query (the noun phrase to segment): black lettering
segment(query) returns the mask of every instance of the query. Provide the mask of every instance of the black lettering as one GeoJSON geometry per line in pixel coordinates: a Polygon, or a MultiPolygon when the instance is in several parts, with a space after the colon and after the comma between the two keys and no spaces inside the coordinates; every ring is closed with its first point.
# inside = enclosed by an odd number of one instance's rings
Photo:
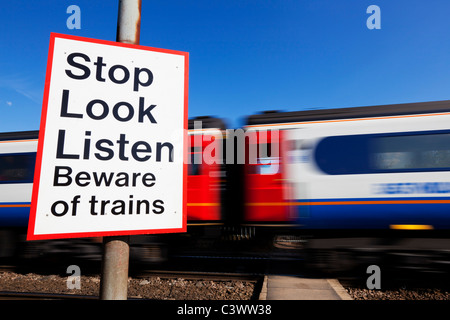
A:
{"type": "Polygon", "coordinates": [[[102,200],[101,203],[101,215],[105,215],[105,211],[106,205],[110,203],[110,200],[102,200]]]}
{"type": "Polygon", "coordinates": [[[117,178],[115,184],[119,187],[124,187],[124,186],[128,187],[129,185],[129,177],[127,173],[123,172],[119,172],[116,177],[117,178]],[[123,181],[123,182],[120,181],[124,180],[123,181]],[[121,177],[122,176],[124,177],[121,177]],[[119,178],[120,177],[122,178],[119,178]]]}
{"type": "Polygon", "coordinates": [[[128,80],[130,76],[129,70],[124,66],[122,65],[113,65],[109,70],[108,74],[111,81],[117,84],[122,84],[128,81],[128,80]],[[122,79],[116,79],[115,74],[115,70],[118,70],[116,69],[120,69],[123,71],[124,75],[122,79]]]}
{"type": "Polygon", "coordinates": [[[77,205],[81,202],[80,201],[81,196],[80,195],[76,195],[71,202],[72,204],[72,216],[76,216],[77,209],[77,205]]]}
{"type": "Polygon", "coordinates": [[[109,148],[102,146],[102,144],[106,144],[110,146],[113,146],[113,142],[107,139],[99,139],[96,144],[96,148],[100,151],[108,153],[107,154],[107,156],[103,156],[99,153],[95,153],[95,155],[97,159],[107,161],[105,160],[110,160],[113,158],[114,154],[113,150],[112,150],[109,148]]]}
{"type": "Polygon", "coordinates": [[[69,113],[68,110],[69,90],[64,89],[63,91],[61,107],[61,111],[60,115],[61,117],[78,118],[83,118],[83,114],[69,113]]]}
{"type": "Polygon", "coordinates": [[[164,207],[162,205],[165,203],[161,200],[155,200],[153,203],[153,207],[160,210],[157,210],[153,209],[152,212],[156,214],[162,214],[164,211],[164,207]]]}
{"type": "Polygon", "coordinates": [[[156,178],[155,177],[152,173],[147,173],[143,175],[142,180],[143,185],[147,187],[151,187],[155,185],[156,178]]]}
{"type": "Polygon", "coordinates": [[[116,200],[111,204],[116,205],[111,209],[111,213],[115,215],[121,215],[125,214],[125,202],[121,200],[116,200]]]}
{"type": "Polygon", "coordinates": [[[129,198],[130,198],[129,203],[129,214],[133,214],[133,202],[132,198],[133,200],[133,195],[130,195],[129,198]]]}
{"type": "Polygon", "coordinates": [[[103,182],[105,185],[106,186],[110,186],[114,173],[112,172],[110,173],[109,178],[107,176],[105,172],[103,172],[98,176],[96,172],[93,172],[94,180],[96,186],[100,186],[103,182]]]}
{"type": "Polygon", "coordinates": [[[82,53],[72,53],[67,57],[67,61],[70,65],[83,71],[84,71],[83,74],[79,75],[73,74],[71,70],[65,70],[65,72],[68,76],[72,78],[72,79],[81,80],[87,79],[90,75],[90,69],[86,66],[82,64],[78,63],[73,60],[78,57],[83,58],[86,62],[90,62],[90,58],[86,55],[82,53]]]}
{"type": "Polygon", "coordinates": [[[133,90],[136,91],[140,90],[139,89],[139,85],[145,86],[146,87],[150,85],[153,81],[153,75],[151,71],[149,69],[145,68],[135,68],[134,77],[134,86],[133,90]],[[141,82],[140,79],[140,75],[141,71],[144,71],[147,75],[147,81],[145,82],[141,82]]]}
{"type": "Polygon", "coordinates": [[[53,186],[68,186],[72,183],[72,179],[70,176],[72,172],[72,170],[70,167],[66,166],[56,166],[55,168],[54,177],[53,186]],[[65,178],[66,180],[66,182],[60,182],[59,179],[61,178],[65,178]],[[60,172],[62,170],[66,170],[66,173],[64,174],[60,172]]]}
{"type": "Polygon", "coordinates": [[[83,172],[79,172],[75,177],[75,181],[77,185],[82,187],[86,186],[90,184],[90,180],[91,178],[89,174],[90,173],[85,172],[81,171],[83,172]],[[85,181],[86,181],[87,179],[87,182],[82,182],[85,181]]]}
{"type": "Polygon", "coordinates": [[[103,62],[103,57],[97,57],[97,62],[93,62],[95,63],[93,64],[97,66],[96,71],[96,77],[97,81],[101,82],[105,82],[105,78],[102,78],[102,67],[107,65],[104,63],[103,62]]]}
{"type": "Polygon", "coordinates": [[[68,211],[69,210],[69,206],[65,201],[61,200],[60,201],[56,201],[51,207],[51,212],[54,216],[61,217],[65,215],[68,211]],[[62,210],[63,211],[57,212],[57,206],[58,206],[61,205],[63,206],[62,210]]]}
{"type": "Polygon", "coordinates": [[[151,157],[151,155],[147,155],[142,157],[140,157],[138,153],[151,153],[152,151],[151,147],[147,142],[143,141],[137,141],[132,147],[132,148],[131,152],[134,159],[141,162],[149,160],[151,157]],[[143,146],[143,148],[138,148],[141,146],[143,146]]]}
{"type": "Polygon", "coordinates": [[[129,158],[125,156],[125,145],[130,143],[129,142],[128,140],[125,140],[125,134],[120,134],[120,136],[119,140],[117,140],[118,145],[119,143],[119,159],[125,161],[129,160],[127,159],[129,158]]]}
{"type": "MultiPolygon", "coordinates": [[[[90,145],[90,139],[85,139],[84,147],[83,158],[84,159],[86,160],[89,159],[90,145]]],[[[86,131],[85,134],[87,136],[91,136],[91,131],[86,131]]]]}
{"type": "Polygon", "coordinates": [[[91,200],[89,200],[90,206],[90,211],[91,215],[95,215],[99,214],[95,211],[96,204],[98,203],[98,199],[97,201],[95,195],[93,195],[92,197],[91,195],[91,200]]]}
{"type": "Polygon", "coordinates": [[[159,142],[158,141],[157,146],[156,161],[159,162],[161,161],[161,151],[163,147],[167,147],[169,151],[168,150],[169,154],[168,160],[169,162],[173,162],[173,146],[171,143],[167,142],[163,143],[159,142]]]}
{"type": "Polygon", "coordinates": [[[124,122],[128,121],[132,119],[134,115],[134,109],[132,105],[126,102],[118,102],[113,108],[113,116],[119,121],[124,122]],[[126,117],[121,117],[119,113],[119,108],[122,106],[126,106],[128,109],[128,113],[126,117]]]}
{"type": "Polygon", "coordinates": [[[96,99],[89,102],[86,108],[86,111],[89,117],[95,120],[101,120],[105,118],[108,114],[109,112],[109,108],[107,104],[107,103],[102,100],[98,99],[96,99]],[[103,108],[103,110],[101,114],[99,115],[98,116],[93,113],[93,106],[97,104],[100,104],[103,108]]]}
{"type": "Polygon", "coordinates": [[[144,119],[144,116],[147,116],[151,123],[157,123],[155,119],[152,115],[151,112],[156,106],[157,105],[150,105],[148,108],[144,109],[144,97],[140,97],[139,100],[139,115],[138,122],[140,122],[142,123],[144,119]]]}
{"type": "Polygon", "coordinates": [[[136,182],[137,178],[142,174],[140,173],[133,173],[133,180],[132,185],[133,187],[137,185],[137,180],[136,182]]]}
{"type": "Polygon", "coordinates": [[[63,159],[79,159],[79,155],[73,154],[64,154],[65,131],[65,130],[60,129],[58,133],[57,147],[56,158],[63,159]]]}
{"type": "Polygon", "coordinates": [[[150,205],[149,201],[145,200],[137,200],[137,214],[140,214],[141,212],[141,206],[144,205],[145,205],[145,213],[149,215],[150,205]]]}

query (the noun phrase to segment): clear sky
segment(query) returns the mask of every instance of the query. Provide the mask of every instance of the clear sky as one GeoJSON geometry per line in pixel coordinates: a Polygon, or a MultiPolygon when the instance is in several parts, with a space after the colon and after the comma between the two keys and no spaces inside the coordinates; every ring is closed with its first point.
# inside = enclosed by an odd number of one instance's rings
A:
{"type": "MultiPolygon", "coordinates": [[[[266,110],[298,111],[302,110],[444,100],[450,99],[450,1],[446,0],[166,0],[143,0],[140,45],[190,52],[189,97],[189,117],[208,115],[225,118],[230,128],[243,125],[245,116],[266,110]],[[372,15],[365,10],[371,5],[376,5],[381,9],[380,29],[369,29],[365,23],[372,15]]],[[[119,0],[39,0],[1,1],[0,8],[0,19],[2,26],[0,33],[0,132],[30,130],[39,129],[50,33],[54,32],[115,41],[119,0]],[[81,29],[68,29],[66,23],[71,14],[66,12],[69,5],[78,5],[81,11],[81,29]]]]}

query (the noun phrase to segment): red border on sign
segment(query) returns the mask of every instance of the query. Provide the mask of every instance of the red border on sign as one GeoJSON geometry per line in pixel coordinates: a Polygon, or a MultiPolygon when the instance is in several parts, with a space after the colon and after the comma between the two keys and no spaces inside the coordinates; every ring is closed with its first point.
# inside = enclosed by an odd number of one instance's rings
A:
{"type": "Polygon", "coordinates": [[[167,49],[163,49],[111,41],[54,33],[50,33],[50,39],[45,84],[42,109],[38,144],[33,187],[31,204],[27,236],[27,240],[59,239],[64,238],[92,237],[105,236],[135,235],[142,234],[177,233],[187,231],[187,163],[184,159],[187,159],[188,104],[189,57],[189,53],[167,49]],[[56,38],[66,39],[127,48],[171,54],[184,56],[185,67],[184,82],[184,119],[183,123],[184,131],[183,142],[183,187],[182,228],[136,230],[99,231],[95,232],[63,233],[47,234],[34,234],[35,228],[37,204],[42,161],[42,155],[44,143],[48,104],[54,52],[54,46],[56,38]]]}

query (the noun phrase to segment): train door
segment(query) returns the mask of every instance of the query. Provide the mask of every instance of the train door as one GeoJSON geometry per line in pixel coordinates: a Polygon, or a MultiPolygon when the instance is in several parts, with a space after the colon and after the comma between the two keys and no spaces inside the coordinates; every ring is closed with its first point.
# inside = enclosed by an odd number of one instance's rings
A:
{"type": "Polygon", "coordinates": [[[270,222],[285,223],[289,222],[290,213],[287,198],[287,187],[284,166],[284,133],[280,130],[259,130],[254,132],[254,135],[248,134],[248,138],[246,141],[246,158],[244,178],[245,178],[245,209],[244,218],[247,222],[252,221],[257,222],[270,222]]]}
{"type": "Polygon", "coordinates": [[[222,136],[220,130],[204,130],[196,132],[192,131],[189,134],[190,144],[188,166],[188,173],[187,216],[188,222],[203,221],[216,221],[221,220],[221,184],[222,174],[220,157],[222,136]]]}

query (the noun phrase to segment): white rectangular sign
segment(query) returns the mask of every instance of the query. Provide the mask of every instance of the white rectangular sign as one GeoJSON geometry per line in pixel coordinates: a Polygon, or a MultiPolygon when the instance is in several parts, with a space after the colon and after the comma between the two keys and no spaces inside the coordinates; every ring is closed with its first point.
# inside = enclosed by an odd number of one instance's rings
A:
{"type": "Polygon", "coordinates": [[[183,160],[187,149],[188,53],[51,33],[42,115],[28,234],[28,240],[97,236],[176,232],[186,232],[186,190],[187,168],[183,160]]]}

